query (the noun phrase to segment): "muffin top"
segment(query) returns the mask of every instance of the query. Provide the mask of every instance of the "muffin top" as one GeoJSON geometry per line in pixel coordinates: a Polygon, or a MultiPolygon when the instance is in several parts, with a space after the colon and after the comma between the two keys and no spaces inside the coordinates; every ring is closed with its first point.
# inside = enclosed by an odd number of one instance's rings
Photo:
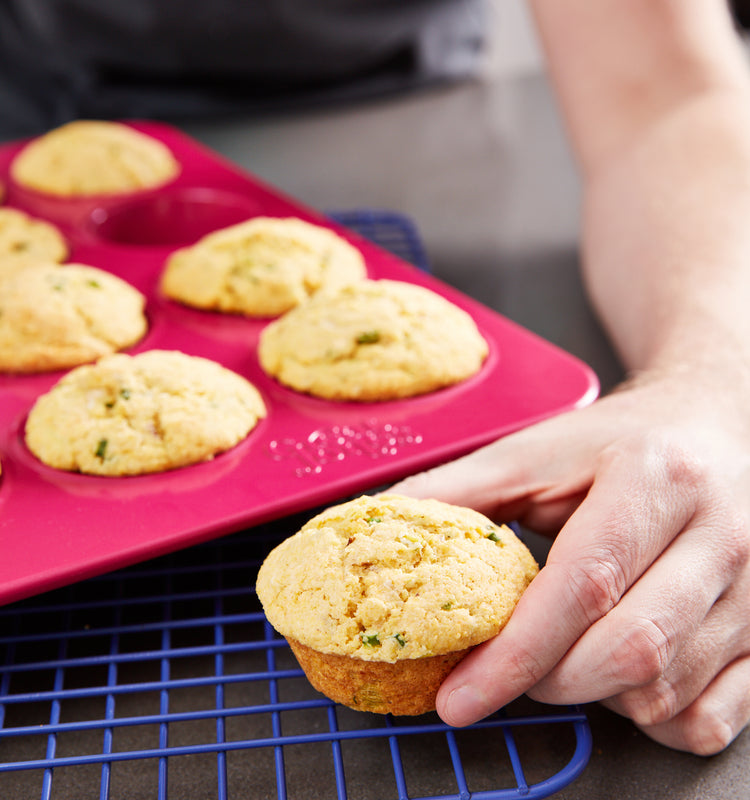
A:
{"type": "Polygon", "coordinates": [[[60,262],[68,256],[68,246],[64,238],[55,226],[43,220],[35,218],[19,210],[9,207],[1,207],[0,212],[0,280],[26,267],[37,263],[60,262]]]}
{"type": "Polygon", "coordinates": [[[29,266],[3,280],[0,295],[0,371],[29,373],[60,369],[85,363],[133,344],[142,338],[147,328],[147,320],[144,312],[145,297],[129,283],[110,273],[92,266],[71,263],[63,265],[47,263],[29,266]]]}
{"type": "Polygon", "coordinates": [[[33,140],[23,148],[11,163],[11,176],[18,184],[43,193],[64,197],[78,197],[124,193],[160,186],[175,177],[180,171],[179,164],[168,147],[158,140],[121,123],[96,120],[77,120],[61,126],[33,140]]]}
{"type": "Polygon", "coordinates": [[[161,283],[165,295],[184,304],[204,309],[255,316],[276,316],[289,310],[324,288],[333,288],[366,276],[365,262],[359,250],[330,229],[295,218],[255,217],[244,222],[210,233],[194,245],[175,251],[167,261],[161,283]]]}
{"type": "Polygon", "coordinates": [[[232,447],[245,437],[266,414],[265,404],[255,387],[243,377],[211,360],[174,351],[150,350],[133,356],[116,354],[102,358],[96,364],[81,366],[68,373],[33,405],[26,424],[25,439],[31,451],[45,464],[63,470],[112,476],[154,473],[207,460],[232,447]]]}
{"type": "Polygon", "coordinates": [[[259,344],[260,362],[265,371],[292,389],[332,400],[379,401],[403,398],[426,393],[457,383],[477,373],[488,353],[488,346],[470,315],[440,295],[426,288],[406,282],[382,279],[361,281],[343,287],[338,291],[321,293],[268,325],[262,332],[259,344]]]}
{"type": "Polygon", "coordinates": [[[525,545],[505,526],[499,526],[473,510],[433,500],[422,500],[386,494],[362,497],[327,509],[274,549],[265,560],[258,574],[257,592],[269,622],[280,633],[320,652],[350,656],[367,661],[395,661],[443,654],[471,647],[494,636],[501,630],[538,567],[525,545]]]}

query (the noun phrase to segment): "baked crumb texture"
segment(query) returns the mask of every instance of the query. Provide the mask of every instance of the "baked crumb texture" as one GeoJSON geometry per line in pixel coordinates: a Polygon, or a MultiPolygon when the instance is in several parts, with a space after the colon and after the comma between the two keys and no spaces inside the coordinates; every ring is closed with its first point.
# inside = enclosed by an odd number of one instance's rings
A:
{"type": "Polygon", "coordinates": [[[522,594],[539,569],[525,545],[505,526],[498,526],[476,511],[431,500],[419,500],[393,495],[364,496],[329,509],[309,521],[298,533],[283,542],[269,554],[258,573],[257,592],[271,625],[289,641],[314,686],[337,701],[355,708],[384,712],[413,714],[434,708],[434,696],[444,675],[476,645],[496,635],[505,625],[522,594]]]}
{"type": "Polygon", "coordinates": [[[290,638],[288,642],[299,663],[313,687],[333,700],[356,710],[397,715],[420,715],[434,710],[437,690],[444,679],[471,649],[413,660],[405,660],[394,663],[369,661],[364,661],[334,654],[322,654],[290,638]]]}
{"type": "Polygon", "coordinates": [[[162,291],[168,297],[184,304],[208,310],[258,317],[274,317],[288,311],[323,289],[333,289],[366,276],[365,262],[358,249],[331,230],[296,218],[255,217],[247,221],[209,234],[194,245],[178,250],[167,259],[161,282],[162,291]]]}
{"type": "Polygon", "coordinates": [[[68,245],[61,233],[55,226],[43,220],[35,218],[19,210],[4,206],[0,211],[0,280],[7,278],[25,267],[40,263],[60,263],[68,257],[68,245]]]}
{"type": "Polygon", "coordinates": [[[131,285],[107,271],[83,264],[49,264],[27,266],[0,282],[0,371],[25,373],[49,371],[79,365],[133,345],[143,337],[148,325],[145,313],[145,297],[131,285]]]}
{"type": "Polygon", "coordinates": [[[382,279],[360,281],[343,287],[338,291],[321,293],[269,324],[262,332],[259,345],[260,363],[266,372],[294,390],[333,400],[378,401],[398,399],[427,393],[462,381],[479,371],[488,353],[488,346],[470,315],[433,291],[411,283],[382,279]]]}
{"type": "Polygon", "coordinates": [[[77,197],[126,193],[161,186],[175,178],[181,169],[179,164],[168,147],[158,140],[121,123],[97,120],[78,120],[66,124],[34,139],[21,150],[11,163],[10,172],[12,179],[18,184],[42,193],[63,197],[77,197]]]}
{"type": "Polygon", "coordinates": [[[50,391],[38,398],[29,415],[25,429],[26,444],[43,463],[58,469],[100,475],[133,475],[163,471],[211,459],[244,439],[266,413],[262,398],[253,385],[239,375],[210,360],[173,351],[151,350],[133,356],[118,354],[105,357],[94,364],[79,367],[66,374],[50,391]]]}

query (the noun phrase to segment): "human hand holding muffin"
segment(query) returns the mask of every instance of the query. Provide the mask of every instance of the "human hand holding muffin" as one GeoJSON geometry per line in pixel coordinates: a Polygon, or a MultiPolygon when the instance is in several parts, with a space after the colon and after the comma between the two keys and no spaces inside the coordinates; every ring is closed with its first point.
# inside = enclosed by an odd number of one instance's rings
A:
{"type": "Polygon", "coordinates": [[[447,723],[461,727],[474,722],[524,694],[544,703],[565,704],[597,701],[633,721],[647,735],[668,746],[707,755],[726,747],[750,716],[750,699],[744,689],[750,677],[748,657],[750,578],[746,521],[750,488],[743,437],[708,427],[700,407],[713,405],[717,382],[691,406],[677,409],[670,399],[686,393],[673,383],[697,380],[693,372],[679,377],[651,376],[597,401],[592,406],[555,417],[508,436],[469,455],[398,483],[391,490],[417,497],[438,497],[447,502],[470,505],[495,519],[516,518],[526,527],[556,537],[543,567],[500,635],[475,649],[445,681],[437,698],[437,711],[447,723]]]}
{"type": "Polygon", "coordinates": [[[443,503],[388,494],[362,497],[323,511],[272,551],[262,565],[256,588],[269,622],[286,638],[314,687],[338,702],[358,710],[412,715],[434,710],[436,690],[449,671],[477,645],[498,633],[539,568],[529,552],[508,527],[496,525],[479,513],[443,503]]]}

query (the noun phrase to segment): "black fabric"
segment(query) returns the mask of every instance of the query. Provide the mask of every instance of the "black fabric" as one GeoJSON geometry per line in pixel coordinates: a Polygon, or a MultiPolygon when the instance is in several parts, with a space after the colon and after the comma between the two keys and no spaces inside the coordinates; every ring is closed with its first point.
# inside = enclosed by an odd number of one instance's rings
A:
{"type": "Polygon", "coordinates": [[[745,30],[750,29],[750,0],[731,0],[730,5],[732,9],[735,19],[740,27],[745,30]]]}
{"type": "Polygon", "coordinates": [[[168,119],[264,110],[343,100],[401,89],[437,80],[463,77],[475,71],[481,52],[485,24],[483,0],[221,0],[0,0],[0,131],[6,136],[31,135],[77,117],[143,117],[168,119]]]}

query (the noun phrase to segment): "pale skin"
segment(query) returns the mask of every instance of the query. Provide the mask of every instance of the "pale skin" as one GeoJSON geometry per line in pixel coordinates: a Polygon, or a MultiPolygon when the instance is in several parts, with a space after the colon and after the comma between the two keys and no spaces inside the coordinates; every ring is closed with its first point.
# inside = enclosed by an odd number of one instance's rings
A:
{"type": "Polygon", "coordinates": [[[393,491],[471,506],[498,520],[515,519],[554,538],[545,566],[522,598],[509,624],[496,638],[476,649],[444,682],[437,699],[438,713],[452,726],[472,723],[525,693],[541,701],[559,704],[598,701],[629,718],[652,739],[674,748],[708,756],[728,746],[750,719],[750,77],[723,0],[532,0],[531,5],[583,179],[582,270],[592,302],[632,378],[590,407],[567,413],[508,436],[468,456],[401,482],[393,491]]]}

